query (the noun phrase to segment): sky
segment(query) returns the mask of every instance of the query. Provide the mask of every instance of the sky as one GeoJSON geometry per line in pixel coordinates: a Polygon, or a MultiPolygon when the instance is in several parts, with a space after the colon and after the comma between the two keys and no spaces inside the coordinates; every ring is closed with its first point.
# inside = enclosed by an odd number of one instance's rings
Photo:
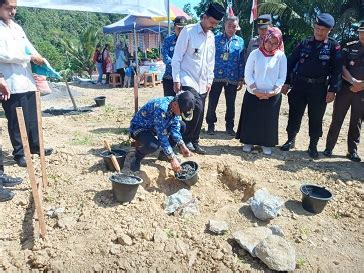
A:
{"type": "Polygon", "coordinates": [[[188,3],[191,3],[192,8],[193,7],[197,5],[199,2],[200,4],[200,0],[170,0],[170,3],[172,3],[177,6],[181,8],[183,8],[184,5],[188,3]]]}

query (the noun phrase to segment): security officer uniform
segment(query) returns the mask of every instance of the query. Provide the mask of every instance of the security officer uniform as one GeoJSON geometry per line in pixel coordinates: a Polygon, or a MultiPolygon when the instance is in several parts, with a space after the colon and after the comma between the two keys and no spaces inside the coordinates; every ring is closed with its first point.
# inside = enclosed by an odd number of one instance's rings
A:
{"type": "MultiPolygon", "coordinates": [[[[263,29],[265,29],[272,25],[272,20],[271,15],[267,14],[265,14],[258,17],[255,22],[258,28],[263,29]]],[[[245,54],[245,64],[249,55],[252,51],[256,49],[260,46],[261,40],[260,36],[256,36],[250,40],[247,47],[245,54]]]]}
{"type": "MultiPolygon", "coordinates": [[[[175,96],[175,93],[173,89],[173,85],[172,68],[171,64],[174,51],[178,36],[175,34],[173,34],[165,38],[162,51],[163,58],[163,62],[164,62],[166,66],[165,68],[165,72],[162,79],[163,86],[164,96],[175,96]]],[[[187,21],[185,17],[183,16],[177,16],[174,21],[174,27],[182,28],[187,25],[187,21]]]]}
{"type": "Polygon", "coordinates": [[[209,95],[209,100],[206,121],[208,125],[208,134],[214,134],[215,127],[213,123],[217,122],[216,109],[223,87],[225,91],[226,107],[226,113],[225,117],[226,125],[226,131],[229,135],[236,136],[234,131],[235,103],[238,84],[243,81],[244,69],[244,42],[242,38],[236,35],[229,38],[224,34],[220,34],[215,37],[215,46],[216,50],[215,57],[214,80],[209,95]]]}
{"type": "MultiPolygon", "coordinates": [[[[345,80],[341,86],[341,90],[337,95],[335,99],[332,120],[326,142],[326,147],[324,154],[329,157],[332,156],[332,151],[337,141],[341,128],[349,107],[351,108],[351,114],[347,141],[348,149],[347,157],[353,161],[357,162],[362,161],[357,153],[357,145],[360,140],[360,134],[362,122],[364,118],[364,89],[357,92],[350,91],[350,88],[353,82],[350,79],[351,83],[345,80]]],[[[364,83],[364,45],[359,41],[355,41],[347,44],[343,51],[343,64],[353,78],[364,83]]],[[[364,20],[358,30],[360,32],[364,32],[364,20]]]]}
{"type": "MultiPolygon", "coordinates": [[[[317,41],[313,36],[298,44],[291,55],[288,59],[287,77],[286,84],[292,84],[292,90],[288,93],[289,111],[289,115],[287,128],[288,140],[280,149],[287,151],[294,147],[294,143],[296,135],[299,131],[302,119],[306,106],[308,106],[309,129],[310,143],[308,151],[312,158],[318,158],[317,145],[318,141],[322,134],[322,124],[323,118],[326,108],[326,96],[328,91],[336,93],[339,91],[342,68],[342,58],[340,45],[334,39],[329,38],[324,41],[317,41]]],[[[331,29],[335,24],[334,19],[331,15],[324,13],[317,17],[316,24],[331,29]]]]}

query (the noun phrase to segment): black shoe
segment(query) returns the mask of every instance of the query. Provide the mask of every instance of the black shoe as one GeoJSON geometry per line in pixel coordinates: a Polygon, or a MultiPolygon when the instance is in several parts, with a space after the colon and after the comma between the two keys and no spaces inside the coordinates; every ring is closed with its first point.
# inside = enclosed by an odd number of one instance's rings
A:
{"type": "Polygon", "coordinates": [[[283,151],[289,151],[291,149],[295,148],[295,140],[293,139],[289,140],[287,140],[286,143],[283,144],[280,149],[283,151]]]}
{"type": "Polygon", "coordinates": [[[236,134],[236,132],[232,129],[234,128],[228,128],[230,129],[226,129],[226,133],[230,136],[235,136],[236,134]]]}
{"type": "MultiPolygon", "coordinates": [[[[45,156],[48,156],[52,154],[53,152],[53,148],[45,148],[44,151],[45,152],[45,156]]],[[[37,150],[31,150],[31,154],[35,154],[40,155],[40,153],[39,149],[37,150]]]]}
{"type": "Polygon", "coordinates": [[[141,165],[141,161],[135,158],[131,161],[130,169],[132,172],[136,172],[140,171],[141,165]]]}
{"type": "Polygon", "coordinates": [[[22,156],[20,157],[15,159],[16,162],[18,166],[23,167],[27,167],[27,164],[24,156],[22,156]]]}
{"type": "Polygon", "coordinates": [[[333,155],[332,150],[328,149],[325,149],[323,152],[323,154],[327,157],[332,157],[333,155]]]}
{"type": "Polygon", "coordinates": [[[166,154],[162,151],[160,151],[158,156],[158,160],[162,161],[166,161],[169,162],[170,161],[166,154]]]}
{"type": "Polygon", "coordinates": [[[214,125],[208,125],[208,127],[207,134],[210,135],[215,135],[215,129],[214,125]]]}
{"type": "Polygon", "coordinates": [[[310,157],[314,159],[317,159],[319,156],[319,154],[316,147],[312,146],[309,146],[308,151],[307,151],[310,157]]]}
{"type": "Polygon", "coordinates": [[[2,188],[0,188],[0,202],[5,202],[11,200],[14,196],[15,194],[12,192],[6,189],[2,188]]]}
{"type": "Polygon", "coordinates": [[[193,151],[198,154],[205,155],[206,153],[206,151],[197,143],[195,144],[193,144],[195,150],[193,151]]]}
{"type": "Polygon", "coordinates": [[[194,145],[190,142],[189,141],[186,145],[186,146],[190,151],[194,152],[195,150],[195,149],[194,145]]]}
{"type": "Polygon", "coordinates": [[[19,178],[14,178],[4,174],[1,174],[0,177],[0,185],[4,186],[5,187],[13,187],[22,183],[23,181],[23,179],[19,178]]]}
{"type": "Polygon", "coordinates": [[[346,157],[352,161],[355,162],[360,162],[361,160],[361,159],[357,153],[355,152],[351,152],[353,153],[348,153],[346,157]]]}

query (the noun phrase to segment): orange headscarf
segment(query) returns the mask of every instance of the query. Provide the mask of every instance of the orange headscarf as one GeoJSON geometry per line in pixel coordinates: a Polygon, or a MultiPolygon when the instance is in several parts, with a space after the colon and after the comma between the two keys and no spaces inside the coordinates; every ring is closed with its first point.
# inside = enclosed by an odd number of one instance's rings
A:
{"type": "Polygon", "coordinates": [[[278,50],[283,51],[284,51],[284,47],[282,33],[279,28],[274,27],[270,27],[267,33],[261,41],[259,49],[263,54],[263,55],[267,57],[274,56],[278,50]],[[278,44],[277,48],[271,51],[267,51],[265,48],[265,45],[267,41],[271,39],[272,38],[277,38],[278,42],[278,44]]]}

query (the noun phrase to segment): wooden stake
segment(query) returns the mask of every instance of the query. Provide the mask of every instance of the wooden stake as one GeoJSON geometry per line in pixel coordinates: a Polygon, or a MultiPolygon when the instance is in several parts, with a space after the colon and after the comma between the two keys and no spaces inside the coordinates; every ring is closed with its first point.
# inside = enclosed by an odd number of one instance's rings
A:
{"type": "Polygon", "coordinates": [[[73,96],[73,94],[72,94],[70,89],[66,78],[65,79],[66,88],[72,102],[74,110],[77,111],[78,111],[78,108],[76,104],[75,100],[73,96]]]}
{"type": "Polygon", "coordinates": [[[41,165],[42,179],[42,183],[38,186],[43,186],[43,190],[47,193],[48,187],[48,181],[46,169],[45,156],[44,140],[42,122],[41,102],[40,97],[40,92],[36,90],[36,106],[37,110],[38,130],[39,139],[40,159],[41,165]]]}
{"type": "Polygon", "coordinates": [[[36,179],[30,151],[29,143],[28,139],[22,107],[17,107],[16,109],[19,126],[25,157],[27,165],[27,168],[31,184],[31,187],[36,210],[39,223],[40,231],[40,235],[44,238],[46,235],[46,228],[44,216],[42,206],[41,200],[37,188],[37,183],[36,179]]]}

